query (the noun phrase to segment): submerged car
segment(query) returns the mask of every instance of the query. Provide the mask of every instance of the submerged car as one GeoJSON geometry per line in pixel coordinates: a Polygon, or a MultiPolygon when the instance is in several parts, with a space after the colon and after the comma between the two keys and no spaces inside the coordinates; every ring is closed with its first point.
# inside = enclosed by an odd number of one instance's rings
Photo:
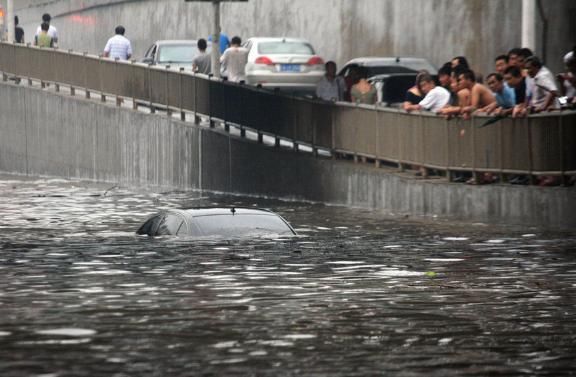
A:
{"type": "Polygon", "coordinates": [[[193,209],[167,209],[153,215],[135,232],[140,235],[157,236],[165,236],[169,235],[187,237],[207,238],[214,237],[233,238],[256,237],[271,235],[289,236],[297,234],[287,221],[280,216],[270,211],[262,209],[236,208],[197,208],[193,209]]]}
{"type": "Polygon", "coordinates": [[[377,88],[378,102],[388,106],[394,106],[404,101],[406,91],[414,85],[417,74],[422,70],[426,70],[433,76],[437,75],[437,69],[427,60],[423,58],[407,57],[363,57],[353,59],[346,63],[338,74],[345,77],[351,74],[351,70],[357,67],[363,67],[366,71],[369,81],[377,88]]]}
{"type": "Polygon", "coordinates": [[[299,38],[250,38],[244,43],[244,47],[248,49],[248,60],[245,70],[247,84],[258,85],[267,88],[273,88],[303,90],[315,90],[316,85],[321,79],[325,73],[324,60],[316,54],[315,50],[307,40],[299,38]]]}
{"type": "MultiPolygon", "coordinates": [[[[197,47],[197,40],[159,40],[148,48],[142,61],[144,63],[158,65],[170,66],[170,68],[178,69],[182,67],[187,70],[191,70],[193,58],[200,53],[197,47]]],[[[209,41],[206,53],[211,54],[211,44],[209,41]]]]}

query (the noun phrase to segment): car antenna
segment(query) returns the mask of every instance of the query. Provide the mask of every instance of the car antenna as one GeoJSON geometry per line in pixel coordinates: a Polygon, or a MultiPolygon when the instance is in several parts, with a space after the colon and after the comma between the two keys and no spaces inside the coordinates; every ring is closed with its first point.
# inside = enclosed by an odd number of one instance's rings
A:
{"type": "Polygon", "coordinates": [[[236,211],[234,207],[233,206],[230,210],[233,215],[237,212],[236,211]]]}

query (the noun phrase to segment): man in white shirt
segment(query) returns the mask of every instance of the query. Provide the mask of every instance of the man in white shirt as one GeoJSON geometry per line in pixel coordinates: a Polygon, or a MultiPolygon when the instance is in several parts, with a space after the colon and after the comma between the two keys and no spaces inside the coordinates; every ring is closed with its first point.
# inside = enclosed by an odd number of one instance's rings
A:
{"type": "Polygon", "coordinates": [[[115,31],[116,35],[112,37],[108,40],[104,49],[104,57],[109,57],[113,59],[126,60],[130,59],[132,55],[132,49],[130,41],[125,37],[124,38],[125,28],[122,26],[116,26],[115,31]]]}
{"type": "MultiPolygon", "coordinates": [[[[58,43],[58,33],[56,27],[50,24],[51,18],[50,14],[46,13],[42,15],[42,23],[46,23],[49,24],[49,28],[47,33],[52,39],[52,47],[57,47],[58,43]]],[[[41,26],[40,24],[37,28],[35,35],[35,38],[39,36],[42,32],[41,26]]]]}
{"type": "Polygon", "coordinates": [[[553,107],[555,103],[554,101],[558,94],[558,88],[554,76],[551,71],[542,64],[539,58],[535,56],[530,56],[525,63],[525,67],[528,72],[528,74],[533,80],[533,84],[529,106],[536,112],[544,111],[553,107]]]}
{"type": "Polygon", "coordinates": [[[405,109],[408,111],[419,110],[425,110],[433,112],[437,112],[450,102],[450,92],[441,86],[437,86],[431,75],[423,74],[419,82],[420,89],[426,96],[417,104],[408,105],[405,109]]]}
{"type": "Polygon", "coordinates": [[[248,54],[248,50],[241,46],[241,38],[237,36],[232,38],[230,47],[226,49],[220,60],[224,69],[227,73],[228,81],[235,82],[245,81],[245,69],[247,62],[248,54]]]}
{"type": "Polygon", "coordinates": [[[316,94],[318,98],[328,101],[342,101],[344,98],[344,92],[346,88],[346,84],[343,77],[339,76],[336,76],[336,72],[337,68],[336,63],[332,61],[328,61],[325,65],[326,72],[322,79],[318,83],[316,87],[316,94]]]}

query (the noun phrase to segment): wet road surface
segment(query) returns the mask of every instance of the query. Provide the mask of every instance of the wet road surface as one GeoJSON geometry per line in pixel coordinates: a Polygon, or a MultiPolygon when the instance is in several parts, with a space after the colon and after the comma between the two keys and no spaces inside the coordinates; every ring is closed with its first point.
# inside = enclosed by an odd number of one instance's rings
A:
{"type": "Polygon", "coordinates": [[[0,376],[354,376],[576,376],[576,235],[567,233],[543,233],[533,229],[495,228],[483,224],[467,225],[392,220],[374,212],[310,204],[174,192],[168,193],[133,192],[124,188],[59,180],[28,180],[6,176],[0,177],[0,376]],[[147,216],[160,208],[178,208],[205,205],[255,206],[269,208],[285,217],[302,236],[295,239],[263,239],[248,241],[153,239],[134,236],[134,231],[147,216]]]}

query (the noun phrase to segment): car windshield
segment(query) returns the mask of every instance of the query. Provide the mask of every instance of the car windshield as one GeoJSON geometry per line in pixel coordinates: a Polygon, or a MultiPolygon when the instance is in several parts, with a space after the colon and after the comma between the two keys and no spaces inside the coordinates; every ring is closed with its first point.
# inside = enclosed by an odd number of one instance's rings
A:
{"type": "Polygon", "coordinates": [[[311,45],[307,43],[303,42],[272,41],[274,42],[263,42],[258,44],[258,54],[285,54],[308,55],[314,55],[315,53],[311,45]]]}
{"type": "Polygon", "coordinates": [[[180,216],[172,214],[163,214],[154,216],[145,222],[140,228],[137,232],[137,234],[145,234],[151,236],[177,235],[184,224],[183,220],[180,216]]]}
{"type": "Polygon", "coordinates": [[[367,66],[368,74],[369,77],[378,75],[391,74],[416,73],[419,71],[417,70],[402,66],[367,66]]]}
{"type": "Polygon", "coordinates": [[[161,46],[159,50],[158,59],[158,63],[191,63],[194,57],[197,53],[197,47],[191,44],[187,44],[185,45],[171,45],[161,46]]]}
{"type": "Polygon", "coordinates": [[[262,214],[224,214],[220,215],[216,215],[198,216],[194,218],[194,222],[200,230],[202,236],[242,237],[248,235],[253,236],[271,234],[286,235],[290,235],[294,234],[290,227],[279,217],[274,215],[262,214]]]}

